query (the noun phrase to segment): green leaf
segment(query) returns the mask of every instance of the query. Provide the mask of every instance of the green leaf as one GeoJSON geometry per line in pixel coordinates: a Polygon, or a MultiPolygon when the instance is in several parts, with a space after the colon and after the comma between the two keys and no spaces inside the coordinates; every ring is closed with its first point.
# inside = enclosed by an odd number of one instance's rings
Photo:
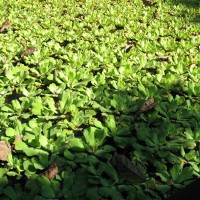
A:
{"type": "Polygon", "coordinates": [[[32,162],[35,169],[36,169],[42,170],[46,167],[41,164],[43,163],[39,163],[41,162],[36,158],[32,158],[31,161],[32,162]]]}
{"type": "Polygon", "coordinates": [[[165,185],[157,185],[155,186],[157,190],[163,194],[164,194],[170,190],[171,188],[171,186],[165,185]]]}
{"type": "Polygon", "coordinates": [[[88,189],[86,194],[86,198],[89,200],[99,199],[100,197],[99,198],[98,188],[91,188],[93,189],[88,189]]]}
{"type": "Polygon", "coordinates": [[[27,149],[27,147],[26,143],[25,143],[21,141],[16,141],[14,142],[15,146],[15,150],[21,150],[21,151],[25,149],[26,147],[27,149]]]}
{"type": "Polygon", "coordinates": [[[183,146],[181,145],[180,149],[180,153],[182,157],[185,157],[185,151],[183,146]]]}
{"type": "Polygon", "coordinates": [[[46,100],[47,103],[49,107],[53,113],[57,113],[57,109],[55,105],[55,103],[53,99],[53,98],[48,97],[46,100]]]}
{"type": "Polygon", "coordinates": [[[170,180],[170,175],[167,171],[163,171],[163,172],[156,173],[156,175],[160,177],[160,179],[164,182],[166,182],[170,180]]]}
{"type": "Polygon", "coordinates": [[[85,129],[83,134],[84,134],[85,139],[88,145],[89,143],[89,146],[95,148],[96,146],[95,134],[96,128],[94,127],[90,127],[89,129],[85,129]]]}
{"type": "Polygon", "coordinates": [[[41,150],[30,147],[27,147],[23,149],[23,151],[26,155],[31,157],[34,156],[38,155],[41,151],[41,150]]]}
{"type": "Polygon", "coordinates": [[[49,88],[50,91],[54,94],[56,94],[58,91],[58,87],[55,83],[51,83],[48,88],[49,88]]]}
{"type": "Polygon", "coordinates": [[[164,164],[158,161],[156,161],[154,162],[154,166],[155,166],[157,171],[159,172],[166,171],[167,170],[167,166],[164,164]]]}
{"type": "Polygon", "coordinates": [[[70,105],[72,105],[73,101],[72,99],[69,91],[64,91],[66,92],[63,92],[59,106],[59,109],[61,113],[66,113],[70,111],[70,105]]]}
{"type": "Polygon", "coordinates": [[[43,153],[39,155],[39,158],[40,162],[43,166],[47,166],[49,164],[48,161],[49,157],[48,159],[49,155],[49,154],[44,152],[43,153]]]}
{"type": "Polygon", "coordinates": [[[117,188],[110,186],[112,187],[103,187],[99,188],[99,192],[101,196],[113,199],[114,200],[122,200],[124,199],[120,193],[115,189],[117,188]]]}
{"type": "Polygon", "coordinates": [[[34,129],[38,127],[39,123],[38,125],[37,119],[33,118],[35,119],[30,120],[28,124],[29,124],[30,128],[34,129]]]}
{"type": "Polygon", "coordinates": [[[173,166],[170,170],[171,178],[172,176],[173,181],[176,181],[179,176],[179,175],[181,172],[183,168],[183,164],[181,163],[177,164],[173,165],[173,166]]]}
{"type": "Polygon", "coordinates": [[[118,179],[118,175],[116,171],[112,165],[108,162],[106,163],[100,163],[99,169],[98,170],[102,169],[100,170],[102,170],[110,177],[111,177],[117,184],[119,180],[118,179]]]}
{"type": "Polygon", "coordinates": [[[114,142],[117,144],[115,145],[121,148],[124,148],[128,146],[132,146],[134,144],[135,140],[135,138],[131,137],[121,137],[115,136],[114,138],[114,142]]]}
{"type": "Polygon", "coordinates": [[[9,183],[7,177],[3,175],[5,174],[2,174],[2,170],[0,168],[0,174],[1,172],[0,177],[0,191],[9,183]]]}
{"type": "Polygon", "coordinates": [[[12,104],[15,111],[21,111],[21,106],[18,100],[12,100],[12,104]]]}
{"type": "MultiPolygon", "coordinates": [[[[38,196],[38,195],[34,197],[34,200],[47,200],[47,198],[45,198],[41,196],[38,196]]],[[[48,199],[49,200],[49,197],[48,199]]]]}
{"type": "Polygon", "coordinates": [[[72,190],[73,194],[75,194],[77,196],[81,196],[85,194],[87,189],[87,182],[88,184],[87,179],[88,181],[87,173],[86,171],[82,169],[83,170],[78,170],[75,176],[74,180],[74,184],[72,186],[72,190]]]}
{"type": "Polygon", "coordinates": [[[27,160],[23,162],[23,166],[25,170],[28,170],[30,166],[33,166],[33,163],[31,161],[27,160]]]}
{"type": "Polygon", "coordinates": [[[3,191],[4,194],[10,198],[8,199],[17,200],[17,198],[18,200],[17,195],[14,190],[13,187],[9,186],[7,186],[3,191]]]}
{"type": "Polygon", "coordinates": [[[41,186],[39,187],[46,186],[51,187],[51,182],[47,177],[43,176],[38,176],[36,180],[38,185],[41,186]]]}
{"type": "Polygon", "coordinates": [[[142,0],[130,1],[86,1],[53,1],[2,1],[0,5],[1,14],[0,27],[0,132],[1,141],[9,142],[12,148],[12,152],[5,161],[1,161],[0,178],[0,199],[12,199],[3,193],[3,189],[7,186],[13,187],[18,199],[54,199],[41,196],[41,187],[48,184],[54,189],[55,199],[78,200],[87,199],[125,199],[129,200],[140,199],[148,200],[153,199],[164,199],[176,188],[181,188],[194,178],[200,175],[199,161],[200,125],[200,89],[199,80],[200,76],[199,57],[200,44],[199,37],[199,0],[183,0],[169,1],[145,0],[158,2],[156,6],[143,6],[142,0]],[[142,171],[157,179],[149,188],[143,183],[136,186],[126,180],[117,180],[113,156],[115,150],[134,161],[136,166],[141,165],[142,171]],[[57,159],[60,171],[52,181],[46,180],[39,185],[35,177],[40,177],[44,167],[48,170],[48,165],[57,159]],[[87,188],[83,191],[84,186],[78,185],[78,172],[79,168],[85,169],[88,173],[87,188]],[[149,112],[147,108],[141,109],[142,102],[155,98],[157,107],[149,112]],[[21,135],[23,143],[15,143],[16,135],[21,135]],[[11,25],[5,25],[8,17],[11,25]],[[37,51],[30,49],[30,47],[37,47],[37,51]],[[193,174],[191,169],[185,170],[188,166],[193,168],[193,174]],[[21,190],[16,188],[19,182],[21,190]],[[141,113],[136,115],[140,108],[141,113]],[[28,182],[23,185],[24,179],[28,182]],[[92,126],[95,130],[89,130],[92,126]]]}
{"type": "Polygon", "coordinates": [[[156,110],[162,114],[163,116],[167,116],[165,110],[159,105],[157,106],[156,106],[155,110],[156,110]]]}
{"type": "Polygon", "coordinates": [[[103,129],[104,128],[101,122],[95,118],[91,118],[89,122],[91,124],[89,125],[94,125],[95,127],[103,129]]]}
{"type": "Polygon", "coordinates": [[[33,197],[37,196],[35,195],[40,193],[41,185],[40,186],[36,180],[36,176],[35,178],[33,174],[31,177],[31,179],[30,179],[26,182],[25,187],[26,189],[30,190],[30,195],[29,193],[30,197],[32,196],[33,197]]]}
{"type": "Polygon", "coordinates": [[[69,141],[69,146],[72,150],[77,151],[83,151],[84,150],[84,146],[81,139],[75,138],[71,138],[69,141]]]}
{"type": "Polygon", "coordinates": [[[146,89],[146,87],[144,87],[144,85],[140,83],[139,82],[138,87],[139,91],[145,96],[148,96],[146,89]]]}
{"type": "Polygon", "coordinates": [[[188,139],[183,145],[184,148],[187,149],[194,149],[196,146],[196,141],[193,139],[188,139]]]}
{"type": "Polygon", "coordinates": [[[67,159],[71,160],[74,160],[75,159],[75,155],[68,150],[67,149],[64,151],[64,155],[67,159]]]}
{"type": "Polygon", "coordinates": [[[65,199],[69,198],[72,185],[74,181],[74,177],[75,177],[74,173],[73,173],[69,175],[66,174],[64,177],[63,190],[63,195],[65,199]]]}
{"type": "Polygon", "coordinates": [[[9,105],[5,105],[0,109],[3,111],[12,113],[15,112],[13,108],[11,108],[13,107],[9,105]]]}
{"type": "Polygon", "coordinates": [[[185,157],[188,161],[192,160],[195,160],[195,162],[197,158],[198,160],[197,156],[198,158],[198,153],[193,149],[194,150],[190,150],[187,154],[186,152],[185,157]]]}
{"type": "Polygon", "coordinates": [[[49,185],[43,185],[41,188],[41,193],[43,197],[48,198],[55,198],[55,196],[56,196],[54,191],[52,187],[49,185]]]}
{"type": "Polygon", "coordinates": [[[8,128],[6,131],[6,136],[11,137],[15,136],[15,130],[12,128],[8,128]]]}
{"type": "Polygon", "coordinates": [[[183,169],[181,173],[180,172],[178,179],[177,177],[177,182],[180,183],[181,183],[189,179],[192,179],[193,177],[194,171],[193,167],[187,167],[183,169]]]}
{"type": "Polygon", "coordinates": [[[40,97],[35,97],[34,102],[33,100],[32,107],[33,107],[32,110],[32,114],[35,115],[42,115],[42,111],[44,107],[42,102],[42,98],[40,97]]]}
{"type": "Polygon", "coordinates": [[[107,130],[102,130],[94,127],[90,127],[90,128],[84,130],[83,134],[86,142],[92,149],[93,151],[97,149],[103,142],[106,136],[107,136],[106,131],[107,130]]]}
{"type": "Polygon", "coordinates": [[[49,143],[47,138],[45,136],[41,135],[39,137],[39,142],[41,146],[46,147],[47,147],[48,143],[49,143]]]}
{"type": "Polygon", "coordinates": [[[114,133],[116,130],[116,125],[114,116],[110,115],[108,116],[107,117],[105,123],[108,128],[109,128],[112,133],[114,133]]]}
{"type": "Polygon", "coordinates": [[[119,127],[121,128],[117,130],[116,133],[117,136],[125,136],[130,135],[131,132],[129,127],[119,127]]]}

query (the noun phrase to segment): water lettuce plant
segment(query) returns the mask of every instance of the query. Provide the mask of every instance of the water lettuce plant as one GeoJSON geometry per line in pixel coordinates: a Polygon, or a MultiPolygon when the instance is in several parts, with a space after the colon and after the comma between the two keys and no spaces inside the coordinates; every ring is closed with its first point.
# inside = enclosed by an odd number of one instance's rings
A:
{"type": "Polygon", "coordinates": [[[200,157],[199,153],[200,131],[200,97],[199,75],[200,53],[200,25],[198,20],[199,12],[199,5],[198,0],[187,1],[179,0],[154,1],[144,0],[136,0],[132,1],[124,0],[103,0],[99,1],[89,0],[74,1],[70,0],[22,0],[18,1],[9,0],[0,2],[0,128],[0,198],[16,200],[21,199],[32,199],[36,200],[49,199],[89,199],[93,200],[104,199],[122,200],[127,199],[165,199],[175,191],[184,187],[200,176],[200,157]]]}

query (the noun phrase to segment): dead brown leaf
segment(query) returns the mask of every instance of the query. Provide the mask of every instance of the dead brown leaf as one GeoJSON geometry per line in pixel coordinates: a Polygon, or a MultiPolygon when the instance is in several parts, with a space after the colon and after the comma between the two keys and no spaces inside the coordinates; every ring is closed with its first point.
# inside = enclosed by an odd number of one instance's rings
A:
{"type": "Polygon", "coordinates": [[[50,166],[50,167],[42,174],[50,180],[55,178],[53,177],[57,176],[55,175],[59,173],[58,165],[57,162],[53,162],[50,166]]]}
{"type": "Polygon", "coordinates": [[[24,38],[22,41],[21,39],[21,44],[24,46],[26,46],[27,42],[24,38]]]}
{"type": "Polygon", "coordinates": [[[200,36],[200,32],[196,32],[198,33],[192,33],[191,36],[200,36]]]}
{"type": "Polygon", "coordinates": [[[11,147],[12,150],[15,150],[15,142],[19,142],[23,140],[22,139],[21,135],[16,135],[14,142],[14,143],[11,147]]]}
{"type": "Polygon", "coordinates": [[[0,33],[4,32],[4,31],[9,29],[10,25],[10,20],[6,20],[2,25],[0,28],[0,33]]]}
{"type": "Polygon", "coordinates": [[[168,180],[167,183],[167,185],[174,185],[174,182],[172,180],[168,180]]]}
{"type": "Polygon", "coordinates": [[[21,55],[21,57],[23,57],[27,56],[31,54],[38,49],[34,47],[30,47],[24,51],[21,55]]]}
{"type": "Polygon", "coordinates": [[[21,135],[16,135],[15,140],[14,142],[21,141],[22,141],[22,139],[21,135]]]}
{"type": "Polygon", "coordinates": [[[136,114],[140,114],[141,113],[146,112],[155,107],[156,105],[155,100],[153,98],[149,98],[151,99],[146,100],[143,104],[139,110],[136,114]]]}
{"type": "Polygon", "coordinates": [[[118,154],[115,152],[114,156],[116,163],[116,169],[119,175],[125,180],[130,181],[136,183],[141,183],[145,181],[145,177],[143,173],[133,162],[123,155],[118,154]]]}
{"type": "Polygon", "coordinates": [[[174,12],[170,11],[168,12],[167,12],[170,16],[174,16],[175,15],[174,12]]]}
{"type": "Polygon", "coordinates": [[[3,161],[8,161],[8,155],[11,154],[11,146],[9,142],[4,141],[0,141],[0,160],[3,161]]]}
{"type": "Polygon", "coordinates": [[[152,2],[151,0],[142,0],[143,4],[146,6],[153,6],[157,3],[156,2],[152,2]]]}
{"type": "Polygon", "coordinates": [[[158,19],[159,15],[157,11],[157,10],[153,12],[153,19],[158,19]]]}
{"type": "Polygon", "coordinates": [[[124,51],[127,53],[132,49],[133,45],[127,45],[126,47],[125,45],[124,51]]]}
{"type": "Polygon", "coordinates": [[[172,57],[170,56],[161,56],[156,59],[158,61],[170,61],[168,60],[172,57]]]}

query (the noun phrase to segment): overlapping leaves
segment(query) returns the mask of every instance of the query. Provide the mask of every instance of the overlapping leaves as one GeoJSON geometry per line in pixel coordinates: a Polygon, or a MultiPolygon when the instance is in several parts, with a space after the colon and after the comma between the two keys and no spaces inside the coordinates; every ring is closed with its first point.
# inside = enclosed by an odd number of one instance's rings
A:
{"type": "Polygon", "coordinates": [[[0,143],[0,159],[1,163],[0,174],[0,192],[1,198],[18,199],[54,199],[98,199],[102,198],[115,199],[159,199],[161,195],[166,196],[173,187],[180,188],[189,182],[194,178],[199,177],[199,154],[198,150],[200,138],[199,123],[199,99],[200,89],[198,85],[199,79],[199,24],[192,21],[197,10],[193,7],[189,9],[180,4],[172,8],[168,1],[164,2],[144,0],[128,1],[116,1],[104,0],[99,2],[91,1],[84,3],[80,1],[45,2],[41,1],[23,1],[18,2],[11,0],[1,3],[0,42],[0,143]],[[113,161],[113,155],[116,151],[121,153],[115,157],[117,164],[113,161]],[[145,179],[138,166],[142,166],[142,171],[149,179],[145,179]],[[135,183],[143,183],[136,186],[135,183]],[[129,183],[123,180],[128,179],[129,183]]]}

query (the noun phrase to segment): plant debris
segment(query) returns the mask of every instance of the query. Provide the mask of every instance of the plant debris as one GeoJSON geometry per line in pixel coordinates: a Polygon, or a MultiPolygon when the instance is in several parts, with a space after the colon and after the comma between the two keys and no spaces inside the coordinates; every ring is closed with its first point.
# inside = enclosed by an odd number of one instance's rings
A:
{"type": "Polygon", "coordinates": [[[139,111],[138,110],[136,114],[138,115],[138,114],[146,112],[150,110],[156,106],[156,103],[154,99],[153,98],[149,98],[151,99],[146,100],[140,108],[139,111]]]}
{"type": "Polygon", "coordinates": [[[22,141],[22,139],[21,135],[16,135],[15,140],[14,142],[21,141],[22,141]]]}
{"type": "Polygon", "coordinates": [[[10,20],[6,20],[2,25],[0,28],[0,33],[4,32],[9,29],[10,25],[10,20]]]}
{"type": "Polygon", "coordinates": [[[51,180],[51,179],[55,179],[54,178],[59,172],[59,170],[57,162],[53,162],[50,166],[43,174],[44,176],[51,180]]]}
{"type": "Polygon", "coordinates": [[[170,56],[161,56],[157,58],[156,57],[156,61],[170,61],[168,60],[172,57],[170,56]]]}
{"type": "Polygon", "coordinates": [[[31,54],[37,50],[37,48],[35,47],[30,47],[24,51],[21,55],[21,59],[22,58],[31,54]]]}
{"type": "Polygon", "coordinates": [[[126,157],[123,155],[117,154],[115,151],[114,156],[116,163],[116,169],[119,175],[125,180],[130,181],[134,183],[140,183],[145,182],[145,177],[141,170],[131,161],[126,157]]]}
{"type": "Polygon", "coordinates": [[[154,2],[150,0],[142,0],[143,4],[146,6],[153,6],[158,3],[156,2],[154,2]]]}
{"type": "Polygon", "coordinates": [[[8,161],[8,155],[11,154],[11,146],[9,142],[4,141],[0,141],[0,160],[3,161],[8,161]]]}

